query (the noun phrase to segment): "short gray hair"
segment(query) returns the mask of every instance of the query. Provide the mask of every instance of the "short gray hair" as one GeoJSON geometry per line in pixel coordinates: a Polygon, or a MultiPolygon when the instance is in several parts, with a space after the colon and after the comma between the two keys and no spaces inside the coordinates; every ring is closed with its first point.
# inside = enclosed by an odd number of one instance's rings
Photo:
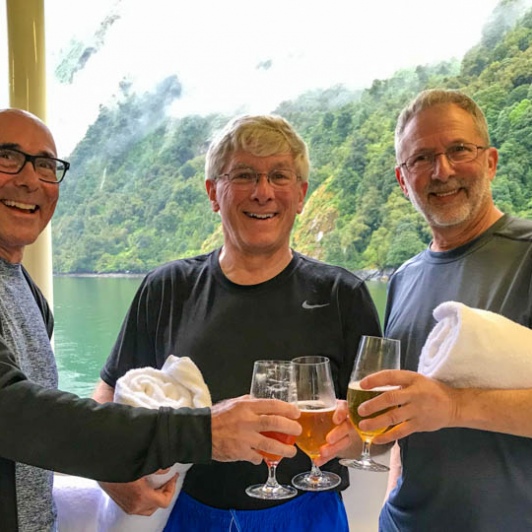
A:
{"type": "Polygon", "coordinates": [[[268,156],[289,153],[293,156],[296,170],[301,181],[308,181],[310,165],[307,145],[285,118],[274,115],[243,115],[231,120],[212,141],[206,154],[205,175],[205,180],[215,180],[221,173],[230,156],[237,151],[241,150],[256,156],[268,156]]]}
{"type": "Polygon", "coordinates": [[[478,132],[485,144],[489,146],[490,142],[487,120],[483,112],[473,99],[459,91],[455,90],[429,89],[421,92],[402,110],[398,118],[395,133],[395,146],[396,154],[398,154],[402,136],[407,125],[414,116],[425,109],[442,104],[455,104],[472,116],[478,132]]]}

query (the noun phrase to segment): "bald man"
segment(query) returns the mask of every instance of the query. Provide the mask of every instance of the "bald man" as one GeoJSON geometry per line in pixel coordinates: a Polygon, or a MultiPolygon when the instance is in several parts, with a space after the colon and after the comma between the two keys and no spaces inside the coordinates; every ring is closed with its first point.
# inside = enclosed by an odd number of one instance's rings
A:
{"type": "MultiPolygon", "coordinates": [[[[114,404],[104,405],[57,390],[57,371],[49,339],[53,329],[53,317],[44,297],[21,264],[25,246],[34,242],[51,219],[58,201],[60,184],[69,168],[69,162],[58,159],[53,136],[44,123],[32,114],[16,109],[0,109],[0,488],[0,528],[4,531],[51,531],[57,529],[52,495],[52,470],[108,481],[130,481],[176,463],[246,460],[256,464],[261,462],[260,450],[288,457],[295,456],[295,447],[261,435],[266,431],[279,431],[297,436],[302,428],[293,419],[299,416],[296,406],[272,400],[231,399],[210,409],[162,409],[158,411],[131,408],[114,404]]],[[[175,489],[175,479],[168,485],[165,489],[175,489]]]]}

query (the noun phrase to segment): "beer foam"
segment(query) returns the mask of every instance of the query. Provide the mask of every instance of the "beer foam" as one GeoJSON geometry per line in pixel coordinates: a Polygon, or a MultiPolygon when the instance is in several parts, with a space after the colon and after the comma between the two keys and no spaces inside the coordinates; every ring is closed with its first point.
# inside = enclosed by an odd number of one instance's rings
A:
{"type": "Polygon", "coordinates": [[[319,400],[306,400],[302,401],[298,401],[297,405],[300,411],[314,412],[325,412],[334,411],[336,408],[336,404],[329,406],[325,406],[324,402],[319,400]]]}
{"type": "Polygon", "coordinates": [[[387,385],[373,388],[369,389],[364,389],[360,387],[360,381],[349,382],[349,389],[361,391],[366,391],[383,392],[400,389],[401,387],[397,385],[387,385]]]}

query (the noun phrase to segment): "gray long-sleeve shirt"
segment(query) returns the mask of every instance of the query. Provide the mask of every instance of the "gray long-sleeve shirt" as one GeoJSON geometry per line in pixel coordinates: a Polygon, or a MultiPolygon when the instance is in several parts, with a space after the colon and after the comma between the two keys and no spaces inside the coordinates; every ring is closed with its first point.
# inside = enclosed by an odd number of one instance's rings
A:
{"type": "MultiPolygon", "coordinates": [[[[9,345],[14,339],[7,340],[6,323],[0,314],[0,442],[0,520],[3,532],[18,531],[17,499],[27,495],[16,490],[15,463],[27,464],[41,468],[107,481],[130,481],[177,462],[190,463],[208,463],[211,457],[210,411],[206,409],[199,410],[162,408],[158,411],[112,404],[101,405],[90,399],[81,399],[72,394],[61,392],[28,379],[18,361],[20,355],[13,352],[9,345]]],[[[42,328],[49,337],[53,327],[53,320],[46,302],[25,271],[19,267],[30,288],[42,318],[31,324],[32,329],[42,328]]],[[[21,304],[22,300],[15,299],[12,304],[21,304]]],[[[42,493],[44,500],[50,495],[42,493]]]]}

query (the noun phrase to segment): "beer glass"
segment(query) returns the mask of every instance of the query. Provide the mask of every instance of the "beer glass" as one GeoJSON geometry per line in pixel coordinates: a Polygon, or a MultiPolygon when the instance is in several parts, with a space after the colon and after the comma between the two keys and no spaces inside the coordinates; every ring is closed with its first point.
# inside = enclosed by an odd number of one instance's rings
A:
{"type": "Polygon", "coordinates": [[[296,445],[311,458],[311,471],[296,475],[292,480],[292,484],[299,489],[307,491],[321,491],[333,488],[340,484],[341,478],[334,473],[321,471],[314,462],[320,455],[320,447],[326,443],[326,436],[335,426],[332,419],[336,406],[336,397],[331,374],[329,359],[322,356],[306,356],[293,359],[297,398],[297,404],[302,416],[298,420],[302,427],[302,434],[296,438],[296,445]]]}
{"type": "MultiPolygon", "coordinates": [[[[389,427],[369,432],[361,430],[358,425],[364,418],[358,414],[358,407],[364,402],[373,398],[386,391],[399,388],[395,386],[388,386],[367,390],[362,390],[358,382],[368,375],[386,369],[400,369],[400,341],[392,339],[368,336],[362,336],[359,345],[356,362],[351,375],[347,396],[350,419],[361,438],[363,443],[361,456],[356,459],[343,459],[339,462],[345,466],[375,472],[385,472],[390,469],[385,465],[375,462],[371,457],[370,450],[372,441],[374,437],[385,432],[389,427]]],[[[376,417],[390,409],[387,409],[376,413],[368,417],[376,417]]]]}
{"type": "MultiPolygon", "coordinates": [[[[254,364],[250,395],[257,398],[277,399],[288,402],[295,402],[295,383],[293,377],[293,366],[290,361],[266,360],[258,360],[254,364]]],[[[268,469],[268,478],[265,484],[253,485],[246,489],[247,495],[260,499],[273,500],[287,499],[293,497],[297,494],[297,490],[290,486],[280,485],[276,478],[276,469],[282,457],[261,451],[268,469]]],[[[269,437],[274,438],[284,443],[293,444],[296,438],[295,436],[274,432],[264,432],[263,434],[269,437]]]]}

